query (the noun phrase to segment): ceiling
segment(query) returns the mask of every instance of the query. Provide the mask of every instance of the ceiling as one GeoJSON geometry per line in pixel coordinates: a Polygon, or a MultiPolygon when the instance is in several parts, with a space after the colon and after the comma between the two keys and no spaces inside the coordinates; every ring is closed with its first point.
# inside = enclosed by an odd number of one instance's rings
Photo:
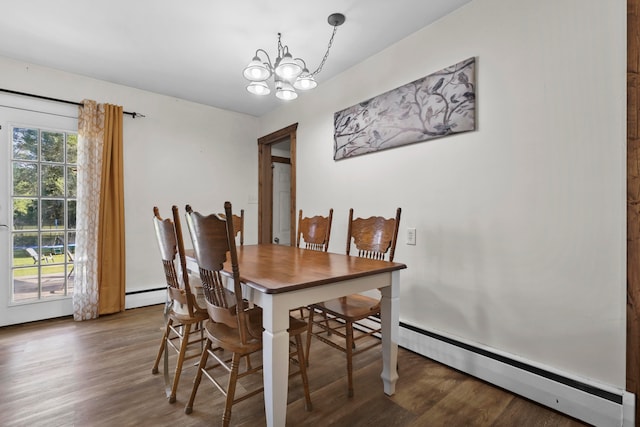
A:
{"type": "MultiPolygon", "coordinates": [[[[266,50],[272,58],[276,56],[277,32],[282,33],[282,44],[288,46],[293,56],[303,58],[312,72],[317,68],[325,52],[333,28],[326,22],[330,13],[339,12],[346,16],[346,22],[339,27],[328,59],[321,73],[317,77],[319,84],[315,91],[321,90],[323,82],[458,8],[471,0],[327,0],[315,1],[287,0],[271,1],[192,0],[184,1],[144,0],[112,0],[104,2],[81,0],[3,0],[0,16],[0,55],[77,74],[259,117],[287,102],[278,99],[273,95],[258,97],[247,92],[242,72],[259,47],[266,50]]],[[[19,88],[2,87],[13,91],[19,88]]]]}

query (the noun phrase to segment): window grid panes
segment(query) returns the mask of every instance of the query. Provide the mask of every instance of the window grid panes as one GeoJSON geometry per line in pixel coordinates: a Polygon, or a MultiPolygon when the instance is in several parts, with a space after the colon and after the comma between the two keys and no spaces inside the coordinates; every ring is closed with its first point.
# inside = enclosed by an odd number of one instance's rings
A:
{"type": "Polygon", "coordinates": [[[75,251],[77,168],[77,133],[28,127],[12,127],[12,177],[11,194],[13,210],[12,233],[12,302],[16,303],[71,296],[73,289],[73,259],[75,251]]]}

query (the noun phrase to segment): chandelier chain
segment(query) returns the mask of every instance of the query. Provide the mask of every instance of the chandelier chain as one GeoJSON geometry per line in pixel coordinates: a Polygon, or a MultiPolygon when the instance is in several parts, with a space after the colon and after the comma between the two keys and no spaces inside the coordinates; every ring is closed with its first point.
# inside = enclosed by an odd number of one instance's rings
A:
{"type": "Polygon", "coordinates": [[[278,56],[279,58],[282,53],[283,55],[284,48],[281,42],[281,33],[278,33],[277,50],[278,56]]]}
{"type": "Polygon", "coordinates": [[[310,73],[311,76],[314,76],[321,72],[324,65],[328,57],[330,49],[331,48],[333,43],[334,37],[337,31],[337,26],[335,26],[334,25],[332,34],[330,40],[329,40],[326,52],[321,62],[318,67],[314,72],[310,73]]]}

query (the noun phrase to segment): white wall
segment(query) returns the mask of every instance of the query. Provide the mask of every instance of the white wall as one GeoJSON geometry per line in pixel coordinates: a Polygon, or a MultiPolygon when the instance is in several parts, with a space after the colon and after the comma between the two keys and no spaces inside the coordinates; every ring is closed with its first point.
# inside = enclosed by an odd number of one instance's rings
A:
{"type": "MultiPolygon", "coordinates": [[[[157,254],[149,220],[154,203],[167,215],[172,204],[191,203],[197,210],[214,211],[228,198],[247,215],[247,244],[257,241],[257,205],[246,202],[257,195],[256,138],[298,121],[297,206],[309,214],[335,208],[330,251],[343,252],[348,208],[353,207],[357,215],[390,214],[402,206],[401,239],[395,258],[410,267],[402,273],[401,321],[561,371],[623,389],[625,381],[625,131],[626,4],[625,0],[540,0],[474,0],[461,9],[298,98],[293,104],[259,119],[108,83],[0,58],[1,87],[74,100],[89,99],[123,105],[126,110],[144,113],[148,118],[125,118],[125,194],[127,230],[127,291],[162,287],[163,278],[154,258],[157,254]],[[340,161],[333,162],[333,113],[469,57],[477,57],[477,131],[340,161]],[[404,232],[408,226],[417,228],[417,246],[404,245],[404,232]],[[233,181],[218,178],[232,173],[233,181]]],[[[40,107],[43,102],[29,101],[25,104],[40,107]]]]}
{"type": "MultiPolygon", "coordinates": [[[[66,73],[0,57],[0,87],[8,89],[76,101],[88,99],[122,105],[126,111],[133,111],[145,114],[145,118],[124,117],[124,150],[127,292],[156,288],[165,286],[164,277],[157,255],[158,251],[151,221],[153,205],[158,205],[163,216],[170,216],[172,204],[177,204],[183,214],[186,202],[201,212],[222,212],[224,201],[230,200],[235,210],[245,209],[245,243],[257,242],[257,204],[248,204],[250,196],[257,200],[257,118],[197,104],[119,85],[66,73]]],[[[62,107],[58,104],[21,97],[2,96],[3,103],[14,102],[22,107],[55,112],[77,113],[77,107],[62,107]]],[[[154,295],[155,302],[163,302],[164,294],[154,295]]],[[[185,243],[190,246],[189,236],[185,227],[185,243]]]]}
{"type": "Polygon", "coordinates": [[[474,0],[461,9],[298,98],[291,104],[260,119],[260,136],[298,121],[297,148],[297,208],[310,215],[335,208],[330,251],[344,252],[348,208],[353,207],[357,216],[393,215],[396,207],[402,207],[401,236],[395,259],[409,266],[402,272],[400,321],[524,360],[533,364],[622,390],[625,385],[626,220],[625,215],[626,2],[622,0],[545,0],[534,2],[519,0],[474,0]],[[334,162],[333,157],[333,113],[472,56],[477,57],[477,131],[334,162]],[[417,228],[417,246],[405,245],[406,227],[417,228]]]}

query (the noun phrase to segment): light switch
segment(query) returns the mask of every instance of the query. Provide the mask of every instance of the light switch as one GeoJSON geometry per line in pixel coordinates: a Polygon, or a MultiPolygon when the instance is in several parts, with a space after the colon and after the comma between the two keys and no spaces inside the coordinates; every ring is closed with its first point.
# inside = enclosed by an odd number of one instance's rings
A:
{"type": "Polygon", "coordinates": [[[416,228],[407,228],[406,243],[408,245],[416,245],[416,228]]]}

